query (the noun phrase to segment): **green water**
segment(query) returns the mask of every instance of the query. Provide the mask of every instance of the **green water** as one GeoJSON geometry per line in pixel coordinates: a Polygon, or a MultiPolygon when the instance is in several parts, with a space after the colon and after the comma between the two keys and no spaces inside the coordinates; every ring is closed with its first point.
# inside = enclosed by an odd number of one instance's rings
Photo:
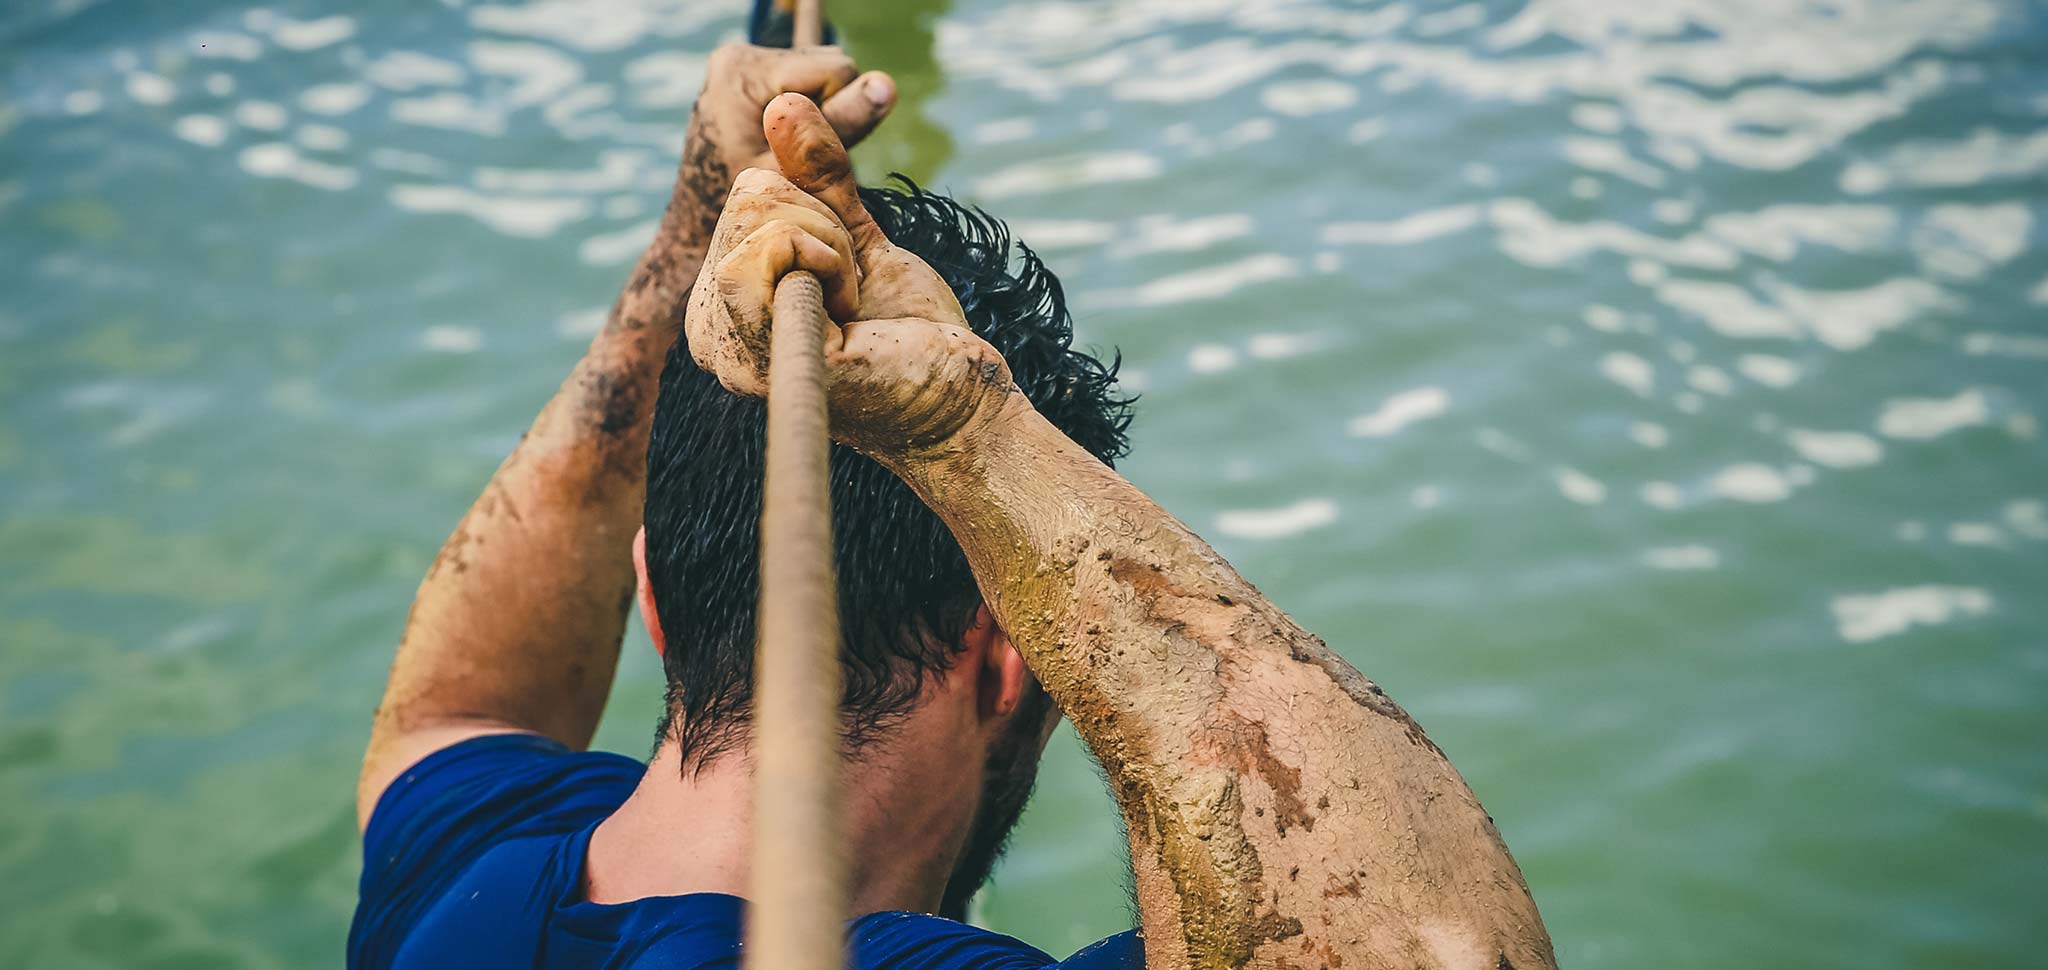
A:
{"type": "MultiPolygon", "coordinates": [[[[1145,397],[1128,474],[1412,709],[1479,791],[1523,865],[1567,965],[1580,968],[2039,968],[2048,884],[2048,380],[2048,191],[2048,19],[2039,7],[1988,0],[1333,5],[1166,0],[1021,4],[834,2],[856,55],[900,75],[909,100],[863,161],[903,169],[1009,216],[1065,278],[1087,342],[1120,346],[1145,397]]],[[[356,762],[412,588],[453,523],[578,353],[659,211],[705,52],[739,29],[738,5],[657,0],[315,4],[13,0],[0,11],[0,966],[289,968],[338,965],[357,867],[350,801],[356,762]]],[[[1128,924],[1117,830],[1092,766],[1063,734],[983,919],[1059,953],[1128,924]]],[[[642,755],[659,673],[635,626],[601,744],[642,755]]]]}

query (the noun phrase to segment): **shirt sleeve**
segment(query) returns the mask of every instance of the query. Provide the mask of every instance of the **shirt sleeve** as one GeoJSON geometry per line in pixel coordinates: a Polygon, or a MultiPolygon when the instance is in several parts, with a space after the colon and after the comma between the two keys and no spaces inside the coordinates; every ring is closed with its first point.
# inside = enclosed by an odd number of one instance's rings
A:
{"type": "Polygon", "coordinates": [[[398,777],[382,794],[365,831],[363,867],[352,939],[365,935],[396,941],[445,888],[488,849],[512,839],[572,832],[601,820],[626,800],[645,771],[637,760],[602,752],[575,753],[551,739],[523,732],[471,738],[430,754],[398,777]]]}
{"type": "Polygon", "coordinates": [[[1080,950],[1055,966],[1052,970],[1143,970],[1145,964],[1142,937],[1138,930],[1132,930],[1106,938],[1080,950]]]}
{"type": "Polygon", "coordinates": [[[866,915],[849,924],[849,942],[854,952],[854,967],[886,967],[892,970],[1144,970],[1142,940],[1137,930],[1115,935],[1083,949],[1067,960],[1055,963],[1049,955],[1015,938],[974,926],[933,916],[903,912],[885,912],[866,915]]]}

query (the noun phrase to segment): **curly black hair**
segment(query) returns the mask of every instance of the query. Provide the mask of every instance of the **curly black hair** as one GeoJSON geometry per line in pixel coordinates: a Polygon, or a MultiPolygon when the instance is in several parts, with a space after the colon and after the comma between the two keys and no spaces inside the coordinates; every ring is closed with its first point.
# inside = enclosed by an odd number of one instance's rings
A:
{"type": "MultiPolygon", "coordinates": [[[[666,360],[653,420],[644,511],[649,579],[666,644],[667,703],[655,743],[675,739],[686,772],[702,767],[743,739],[752,699],[765,404],[727,391],[712,374],[700,369],[680,339],[666,360]]],[[[927,673],[946,669],[980,599],[968,562],[945,525],[900,479],[870,459],[835,443],[830,463],[849,748],[858,748],[914,703],[927,673]]],[[[1107,464],[1125,455],[1133,399],[1116,388],[1120,354],[1104,361],[1072,347],[1072,323],[1058,278],[1000,220],[897,175],[897,186],[862,188],[861,199],[889,239],[926,261],[953,289],[973,330],[1003,354],[1020,389],[1051,424],[1107,464]]]]}

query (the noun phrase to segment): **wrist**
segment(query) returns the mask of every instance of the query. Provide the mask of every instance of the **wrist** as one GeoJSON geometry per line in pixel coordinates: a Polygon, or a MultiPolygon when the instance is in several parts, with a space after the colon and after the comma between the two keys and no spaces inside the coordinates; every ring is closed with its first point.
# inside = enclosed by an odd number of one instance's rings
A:
{"type": "Polygon", "coordinates": [[[1002,459],[1001,454],[1043,429],[1052,429],[1022,392],[1013,387],[1007,393],[986,401],[961,428],[937,444],[912,450],[885,462],[916,489],[924,491],[924,483],[959,479],[1002,459]]]}

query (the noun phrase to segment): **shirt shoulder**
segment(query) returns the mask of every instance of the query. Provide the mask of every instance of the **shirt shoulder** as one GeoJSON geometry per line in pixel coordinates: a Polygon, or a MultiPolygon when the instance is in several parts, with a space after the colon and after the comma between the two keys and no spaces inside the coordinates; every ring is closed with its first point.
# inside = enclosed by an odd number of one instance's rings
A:
{"type": "Polygon", "coordinates": [[[1083,948],[1057,965],[1058,970],[1143,970],[1145,964],[1142,935],[1135,929],[1109,937],[1083,948]]]}
{"type": "Polygon", "coordinates": [[[848,924],[848,941],[853,966],[865,970],[1041,970],[1055,963],[1050,955],[1013,937],[941,917],[907,912],[882,912],[865,915],[848,924]]]}
{"type": "Polygon", "coordinates": [[[1090,945],[1065,961],[1056,961],[1046,952],[1005,934],[934,916],[900,912],[865,915],[849,924],[849,945],[853,955],[852,965],[863,970],[1082,970],[1143,970],[1142,942],[1135,930],[1090,945]]]}
{"type": "Polygon", "coordinates": [[[368,957],[391,951],[444,890],[490,849],[517,839],[571,833],[609,816],[631,793],[645,770],[639,761],[615,754],[571,751],[556,741],[530,734],[499,734],[470,739],[432,753],[404,772],[381,796],[364,833],[364,852],[358,904],[350,935],[350,965],[383,965],[368,957]]]}

